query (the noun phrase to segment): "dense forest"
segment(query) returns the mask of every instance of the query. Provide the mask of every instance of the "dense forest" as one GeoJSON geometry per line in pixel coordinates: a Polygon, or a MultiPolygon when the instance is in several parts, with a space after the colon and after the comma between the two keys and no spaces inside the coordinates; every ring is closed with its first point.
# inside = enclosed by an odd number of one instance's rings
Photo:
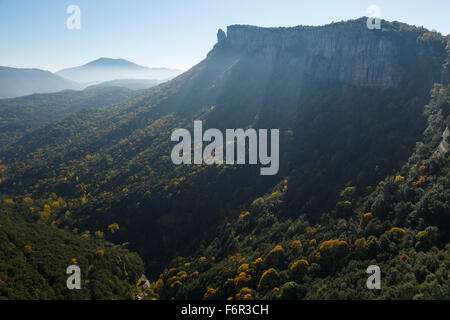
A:
{"type": "MultiPolygon", "coordinates": [[[[175,79],[125,99],[128,91],[104,92],[108,98],[96,94],[70,99],[44,95],[0,101],[0,181],[1,221],[0,298],[132,298],[136,296],[155,299],[449,299],[450,232],[448,135],[450,96],[449,88],[450,40],[437,33],[399,23],[385,23],[382,31],[370,32],[361,19],[316,28],[274,28],[270,33],[299,32],[298,43],[277,46],[275,37],[270,46],[256,41],[245,47],[231,36],[219,42],[203,61],[175,79]],[[259,166],[233,165],[197,165],[175,166],[170,160],[170,133],[178,127],[192,130],[193,120],[203,120],[204,128],[280,128],[280,172],[274,176],[259,176],[259,166]],[[360,66],[346,58],[347,52],[359,52],[361,60],[373,61],[360,80],[364,85],[353,84],[343,72],[315,74],[304,67],[306,62],[316,67],[333,61],[324,61],[329,46],[313,48],[311,54],[301,49],[305,42],[320,43],[328,41],[339,44],[333,57],[352,72],[360,66]],[[82,266],[87,287],[77,293],[65,290],[65,268],[74,260],[82,266]],[[370,291],[365,286],[367,266],[375,263],[382,269],[382,290],[370,291]],[[151,281],[150,289],[134,286],[144,272],[151,281]],[[388,77],[378,76],[374,70],[387,65],[393,73],[388,77]],[[19,106],[13,130],[7,127],[16,102],[19,106]],[[61,104],[57,118],[48,120],[44,115],[61,104]],[[384,46],[394,53],[389,58],[373,49],[384,46]],[[35,291],[25,293],[24,274],[35,291]],[[317,31],[325,40],[307,39],[317,31]]],[[[266,32],[244,27],[242,32],[266,32]]]]}
{"type": "MultiPolygon", "coordinates": [[[[61,230],[53,226],[46,224],[37,216],[33,215],[34,207],[41,204],[49,210],[56,205],[57,199],[51,204],[38,203],[26,198],[20,203],[16,203],[11,199],[5,199],[0,205],[0,298],[7,299],[136,299],[136,281],[144,273],[144,265],[138,255],[127,250],[126,245],[115,245],[102,239],[103,235],[99,233],[91,235],[87,232],[80,234],[75,230],[61,230]],[[82,271],[81,278],[81,290],[68,290],[66,286],[67,275],[66,270],[68,266],[73,264],[78,265],[82,271]]],[[[64,207],[60,202],[59,206],[64,207]]]]}
{"type": "Polygon", "coordinates": [[[248,208],[236,217],[228,219],[217,228],[217,237],[210,242],[203,242],[195,255],[174,258],[170,265],[151,286],[149,297],[184,299],[188,298],[211,299],[450,299],[450,231],[448,227],[450,223],[450,158],[434,152],[442,140],[442,133],[450,123],[450,86],[443,87],[439,85],[434,88],[431,100],[425,111],[429,116],[424,142],[419,144],[415,152],[398,172],[380,181],[375,187],[360,192],[356,186],[348,186],[340,192],[340,198],[331,210],[322,214],[312,222],[306,214],[300,212],[299,217],[286,219],[283,211],[289,184],[287,178],[267,194],[254,200],[248,208]],[[367,266],[377,264],[382,270],[382,290],[367,290],[365,286],[367,266]]]}

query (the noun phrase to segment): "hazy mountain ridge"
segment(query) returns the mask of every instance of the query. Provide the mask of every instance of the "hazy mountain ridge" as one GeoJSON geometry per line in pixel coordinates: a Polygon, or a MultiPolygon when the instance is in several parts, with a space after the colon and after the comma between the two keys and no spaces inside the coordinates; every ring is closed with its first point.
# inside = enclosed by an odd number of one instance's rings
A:
{"type": "Polygon", "coordinates": [[[54,93],[36,94],[15,98],[0,100],[0,148],[19,139],[24,135],[53,122],[61,119],[72,113],[77,112],[83,109],[92,109],[110,106],[124,102],[142,93],[141,91],[136,91],[121,87],[113,87],[106,85],[93,88],[87,88],[82,91],[66,90],[54,93]]]}
{"type": "Polygon", "coordinates": [[[143,79],[115,79],[117,80],[112,80],[99,83],[100,84],[91,85],[86,89],[89,89],[103,87],[112,86],[121,87],[133,90],[141,90],[148,89],[157,85],[164,81],[163,80],[143,79]]]}
{"type": "Polygon", "coordinates": [[[144,79],[163,80],[172,78],[183,72],[181,70],[165,68],[152,68],[144,67],[123,59],[100,58],[86,64],[76,67],[59,70],[56,74],[80,83],[90,84],[89,83],[109,81],[119,79],[144,79]]]}
{"type": "Polygon", "coordinates": [[[37,69],[16,68],[6,67],[0,67],[0,98],[11,98],[36,93],[46,93],[55,92],[67,89],[81,89],[82,85],[54,74],[48,71],[37,69]]]}

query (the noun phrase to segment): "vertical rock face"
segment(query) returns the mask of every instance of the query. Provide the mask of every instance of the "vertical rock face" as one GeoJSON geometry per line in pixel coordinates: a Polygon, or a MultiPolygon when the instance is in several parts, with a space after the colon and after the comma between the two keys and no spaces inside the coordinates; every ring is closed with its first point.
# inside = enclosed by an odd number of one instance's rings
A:
{"type": "Polygon", "coordinates": [[[219,29],[217,35],[217,42],[220,43],[221,43],[226,40],[226,36],[225,32],[221,29],[219,29]]]}
{"type": "Polygon", "coordinates": [[[447,57],[443,67],[441,84],[447,85],[450,84],[450,35],[448,35],[445,40],[446,40],[446,47],[447,57]]]}
{"type": "Polygon", "coordinates": [[[308,76],[318,80],[338,80],[344,83],[358,86],[388,88],[396,86],[402,78],[402,68],[401,45],[410,40],[415,41],[410,35],[402,40],[401,24],[384,23],[381,30],[369,30],[366,25],[366,18],[352,21],[332,24],[320,27],[264,28],[251,26],[235,25],[227,27],[227,35],[220,29],[218,33],[218,43],[213,51],[219,51],[226,48],[242,55],[248,55],[263,58],[265,67],[269,67],[274,64],[287,63],[300,74],[308,76]]]}

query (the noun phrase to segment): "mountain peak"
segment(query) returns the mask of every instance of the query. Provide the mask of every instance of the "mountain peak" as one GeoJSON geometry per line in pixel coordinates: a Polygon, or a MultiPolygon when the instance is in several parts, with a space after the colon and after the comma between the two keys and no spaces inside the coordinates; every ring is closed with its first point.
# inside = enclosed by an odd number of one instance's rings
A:
{"type": "Polygon", "coordinates": [[[113,58],[101,57],[86,64],[82,66],[92,66],[103,67],[101,66],[108,67],[129,67],[146,68],[148,67],[146,67],[138,65],[130,61],[121,58],[115,59],[113,58]]]}
{"type": "Polygon", "coordinates": [[[116,59],[105,57],[101,57],[83,65],[58,71],[57,74],[72,80],[83,83],[95,83],[120,79],[144,79],[163,80],[172,78],[183,72],[181,70],[161,68],[149,68],[121,58],[116,59]]]}

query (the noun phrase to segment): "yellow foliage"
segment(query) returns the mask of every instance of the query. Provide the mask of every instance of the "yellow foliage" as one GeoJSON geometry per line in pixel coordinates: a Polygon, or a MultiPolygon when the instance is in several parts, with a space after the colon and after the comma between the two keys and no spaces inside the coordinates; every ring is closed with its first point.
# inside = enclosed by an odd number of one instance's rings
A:
{"type": "Polygon", "coordinates": [[[405,179],[403,176],[399,175],[398,174],[395,178],[395,181],[404,181],[405,179]]]}
{"type": "Polygon", "coordinates": [[[239,274],[241,272],[247,272],[249,269],[249,264],[242,264],[238,269],[239,274]]]}
{"type": "Polygon", "coordinates": [[[399,234],[404,234],[406,231],[402,228],[397,227],[393,227],[390,229],[390,233],[391,232],[399,234]]]}
{"type": "Polygon", "coordinates": [[[235,287],[241,287],[246,285],[251,281],[252,277],[244,272],[240,272],[238,276],[236,278],[235,276],[234,283],[235,287]]]}
{"type": "Polygon", "coordinates": [[[249,300],[253,299],[252,295],[252,291],[251,289],[247,287],[243,287],[235,296],[236,299],[239,300],[249,300]]]}
{"type": "Polygon", "coordinates": [[[194,271],[191,275],[191,277],[196,277],[200,274],[199,273],[198,271],[194,271]]]}
{"type": "Polygon", "coordinates": [[[277,191],[274,192],[270,195],[268,199],[270,199],[268,200],[272,199],[277,196],[279,192],[277,191]]]}
{"type": "Polygon", "coordinates": [[[257,264],[261,263],[263,261],[261,257],[256,258],[258,259],[254,259],[256,260],[252,263],[256,265],[257,264]]]}
{"type": "Polygon", "coordinates": [[[49,205],[45,203],[43,211],[41,213],[41,219],[45,222],[47,222],[51,215],[51,209],[49,205]]]}
{"type": "Polygon", "coordinates": [[[320,251],[328,249],[331,249],[342,246],[346,246],[348,245],[346,241],[341,241],[337,239],[331,239],[333,240],[323,241],[319,248],[320,251]]]}
{"type": "Polygon", "coordinates": [[[78,265],[77,259],[76,258],[72,258],[71,261],[72,263],[76,265],[77,263],[78,265]]]}
{"type": "Polygon", "coordinates": [[[245,218],[245,217],[250,215],[250,212],[246,211],[244,211],[239,215],[239,219],[241,219],[245,218]]]}
{"type": "Polygon", "coordinates": [[[282,246],[280,245],[276,245],[267,255],[265,259],[266,264],[268,264],[272,266],[277,266],[281,263],[284,258],[284,250],[282,246]]]}
{"type": "Polygon", "coordinates": [[[7,204],[12,205],[14,204],[14,200],[12,199],[6,199],[3,201],[7,204]]]}
{"type": "Polygon", "coordinates": [[[414,185],[419,185],[425,182],[426,180],[426,176],[421,176],[415,183],[414,181],[414,185]]]}
{"type": "Polygon", "coordinates": [[[278,285],[280,278],[278,272],[273,268],[269,268],[271,269],[266,270],[262,275],[259,282],[259,288],[264,289],[268,289],[278,285]]]}
{"type": "Polygon", "coordinates": [[[217,292],[217,289],[211,288],[207,288],[207,290],[204,295],[203,298],[205,300],[214,299],[215,296],[217,292]]]}
{"type": "Polygon", "coordinates": [[[32,205],[33,203],[33,199],[29,197],[25,197],[24,196],[23,201],[26,205],[32,205]]]}
{"type": "Polygon", "coordinates": [[[317,229],[313,227],[307,227],[305,231],[305,235],[308,237],[317,232],[317,229]]]}
{"type": "Polygon", "coordinates": [[[300,267],[303,268],[307,268],[309,266],[309,262],[305,259],[300,259],[302,260],[295,261],[292,265],[290,269],[291,271],[295,270],[295,269],[300,267]]]}
{"type": "Polygon", "coordinates": [[[400,260],[404,261],[408,259],[410,257],[404,253],[400,255],[399,258],[400,260]]]}
{"type": "Polygon", "coordinates": [[[104,233],[101,231],[96,231],[95,234],[96,237],[99,238],[103,238],[104,237],[104,233]]]}
{"type": "Polygon", "coordinates": [[[302,242],[299,240],[293,240],[290,246],[291,249],[298,249],[302,248],[302,242]]]}
{"type": "Polygon", "coordinates": [[[162,291],[164,287],[164,283],[163,279],[158,279],[154,284],[153,286],[154,290],[158,293],[162,292],[162,291]]]}
{"type": "Polygon", "coordinates": [[[102,249],[98,249],[97,252],[97,254],[101,255],[99,256],[104,256],[104,250],[102,249]]]}
{"type": "Polygon", "coordinates": [[[108,230],[113,234],[119,230],[119,226],[118,223],[112,223],[114,224],[110,224],[108,227],[108,230]]]}
{"type": "Polygon", "coordinates": [[[366,226],[369,221],[373,218],[373,216],[372,212],[368,212],[364,214],[360,221],[360,227],[362,227],[366,226]]]}
{"type": "Polygon", "coordinates": [[[293,277],[303,276],[306,272],[308,268],[309,264],[309,263],[307,260],[303,259],[296,261],[291,265],[290,270],[292,274],[293,277]]]}
{"type": "Polygon", "coordinates": [[[315,256],[316,259],[322,261],[335,261],[340,259],[346,256],[349,251],[349,247],[347,242],[336,239],[326,241],[322,242],[320,246],[318,251],[315,256]]]}
{"type": "Polygon", "coordinates": [[[188,275],[187,274],[185,271],[181,271],[177,273],[177,280],[178,278],[181,282],[182,281],[187,278],[188,275]]]}

